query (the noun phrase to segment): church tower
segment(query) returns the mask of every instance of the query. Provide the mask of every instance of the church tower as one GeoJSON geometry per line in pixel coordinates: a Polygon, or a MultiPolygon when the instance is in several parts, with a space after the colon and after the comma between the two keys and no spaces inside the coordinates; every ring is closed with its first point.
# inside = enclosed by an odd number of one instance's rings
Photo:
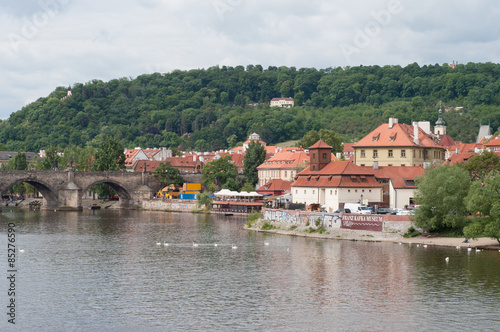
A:
{"type": "Polygon", "coordinates": [[[442,111],[440,107],[438,115],[438,119],[435,124],[434,129],[434,134],[437,135],[446,135],[446,125],[443,119],[442,118],[442,111]]]}

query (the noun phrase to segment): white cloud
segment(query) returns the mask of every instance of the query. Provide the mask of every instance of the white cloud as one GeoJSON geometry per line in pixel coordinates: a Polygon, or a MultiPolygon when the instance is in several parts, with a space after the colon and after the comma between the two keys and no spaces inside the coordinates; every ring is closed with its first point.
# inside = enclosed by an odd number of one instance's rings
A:
{"type": "Polygon", "coordinates": [[[252,64],[323,68],[336,66],[406,64],[416,62],[422,64],[452,62],[498,62],[500,27],[497,22],[500,6],[495,0],[472,1],[463,0],[421,1],[400,0],[401,11],[390,16],[390,20],[378,24],[376,13],[383,16],[395,0],[324,1],[272,0],[127,0],[121,1],[27,0],[0,5],[0,43],[1,95],[0,118],[7,118],[9,114],[20,109],[25,103],[47,95],[58,86],[99,79],[106,80],[155,72],[166,72],[175,69],[204,68],[215,65],[243,65],[252,64]],[[352,45],[357,51],[347,58],[342,51],[342,45],[352,45]],[[360,33],[371,34],[367,40],[360,39],[360,33]]]}

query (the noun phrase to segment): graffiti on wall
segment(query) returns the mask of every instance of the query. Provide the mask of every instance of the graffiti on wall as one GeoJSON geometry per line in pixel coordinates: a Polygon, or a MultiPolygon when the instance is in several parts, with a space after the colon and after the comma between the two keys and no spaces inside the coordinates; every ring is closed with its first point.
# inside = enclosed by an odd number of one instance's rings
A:
{"type": "Polygon", "coordinates": [[[294,211],[282,210],[264,209],[263,214],[264,220],[277,222],[281,222],[293,224],[304,225],[308,223],[312,226],[316,226],[316,222],[319,218],[320,224],[318,227],[340,228],[341,224],[341,219],[340,215],[336,214],[331,214],[314,212],[294,211]]]}

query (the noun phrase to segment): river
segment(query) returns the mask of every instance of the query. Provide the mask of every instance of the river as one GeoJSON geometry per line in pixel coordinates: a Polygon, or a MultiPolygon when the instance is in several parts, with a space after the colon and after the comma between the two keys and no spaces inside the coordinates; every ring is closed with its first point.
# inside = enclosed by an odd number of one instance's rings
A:
{"type": "MultiPolygon", "coordinates": [[[[0,266],[5,276],[9,277],[7,254],[9,224],[14,229],[16,250],[15,265],[15,329],[25,331],[340,331],[414,331],[418,330],[451,331],[468,330],[491,331],[500,329],[500,253],[496,251],[469,252],[453,248],[412,246],[407,244],[358,242],[338,240],[325,240],[250,232],[242,229],[245,219],[241,218],[143,211],[84,211],[80,212],[26,211],[5,207],[1,214],[0,243],[3,252],[0,266]]],[[[0,303],[3,309],[0,324],[1,332],[13,327],[8,321],[9,279],[2,277],[0,303]]]]}

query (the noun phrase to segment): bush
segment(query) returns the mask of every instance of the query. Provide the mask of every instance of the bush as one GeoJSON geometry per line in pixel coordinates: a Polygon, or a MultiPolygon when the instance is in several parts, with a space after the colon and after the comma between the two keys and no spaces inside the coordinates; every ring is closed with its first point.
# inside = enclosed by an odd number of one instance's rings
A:
{"type": "Polygon", "coordinates": [[[261,228],[263,230],[271,230],[276,228],[276,227],[272,225],[268,222],[266,222],[268,221],[264,222],[261,228]]]}
{"type": "Polygon", "coordinates": [[[294,225],[290,226],[289,230],[293,230],[292,231],[296,229],[297,227],[297,225],[294,225]]]}
{"type": "Polygon", "coordinates": [[[321,223],[321,218],[317,218],[315,221],[316,228],[317,227],[319,227],[321,223]]]}
{"type": "Polygon", "coordinates": [[[415,230],[415,229],[412,225],[411,228],[410,226],[405,234],[403,234],[404,239],[405,238],[409,238],[416,237],[421,235],[421,233],[415,230]]]}
{"type": "Polygon", "coordinates": [[[248,219],[246,223],[246,225],[248,228],[252,228],[256,220],[257,221],[261,216],[262,215],[258,212],[253,212],[248,215],[248,219]]]}

